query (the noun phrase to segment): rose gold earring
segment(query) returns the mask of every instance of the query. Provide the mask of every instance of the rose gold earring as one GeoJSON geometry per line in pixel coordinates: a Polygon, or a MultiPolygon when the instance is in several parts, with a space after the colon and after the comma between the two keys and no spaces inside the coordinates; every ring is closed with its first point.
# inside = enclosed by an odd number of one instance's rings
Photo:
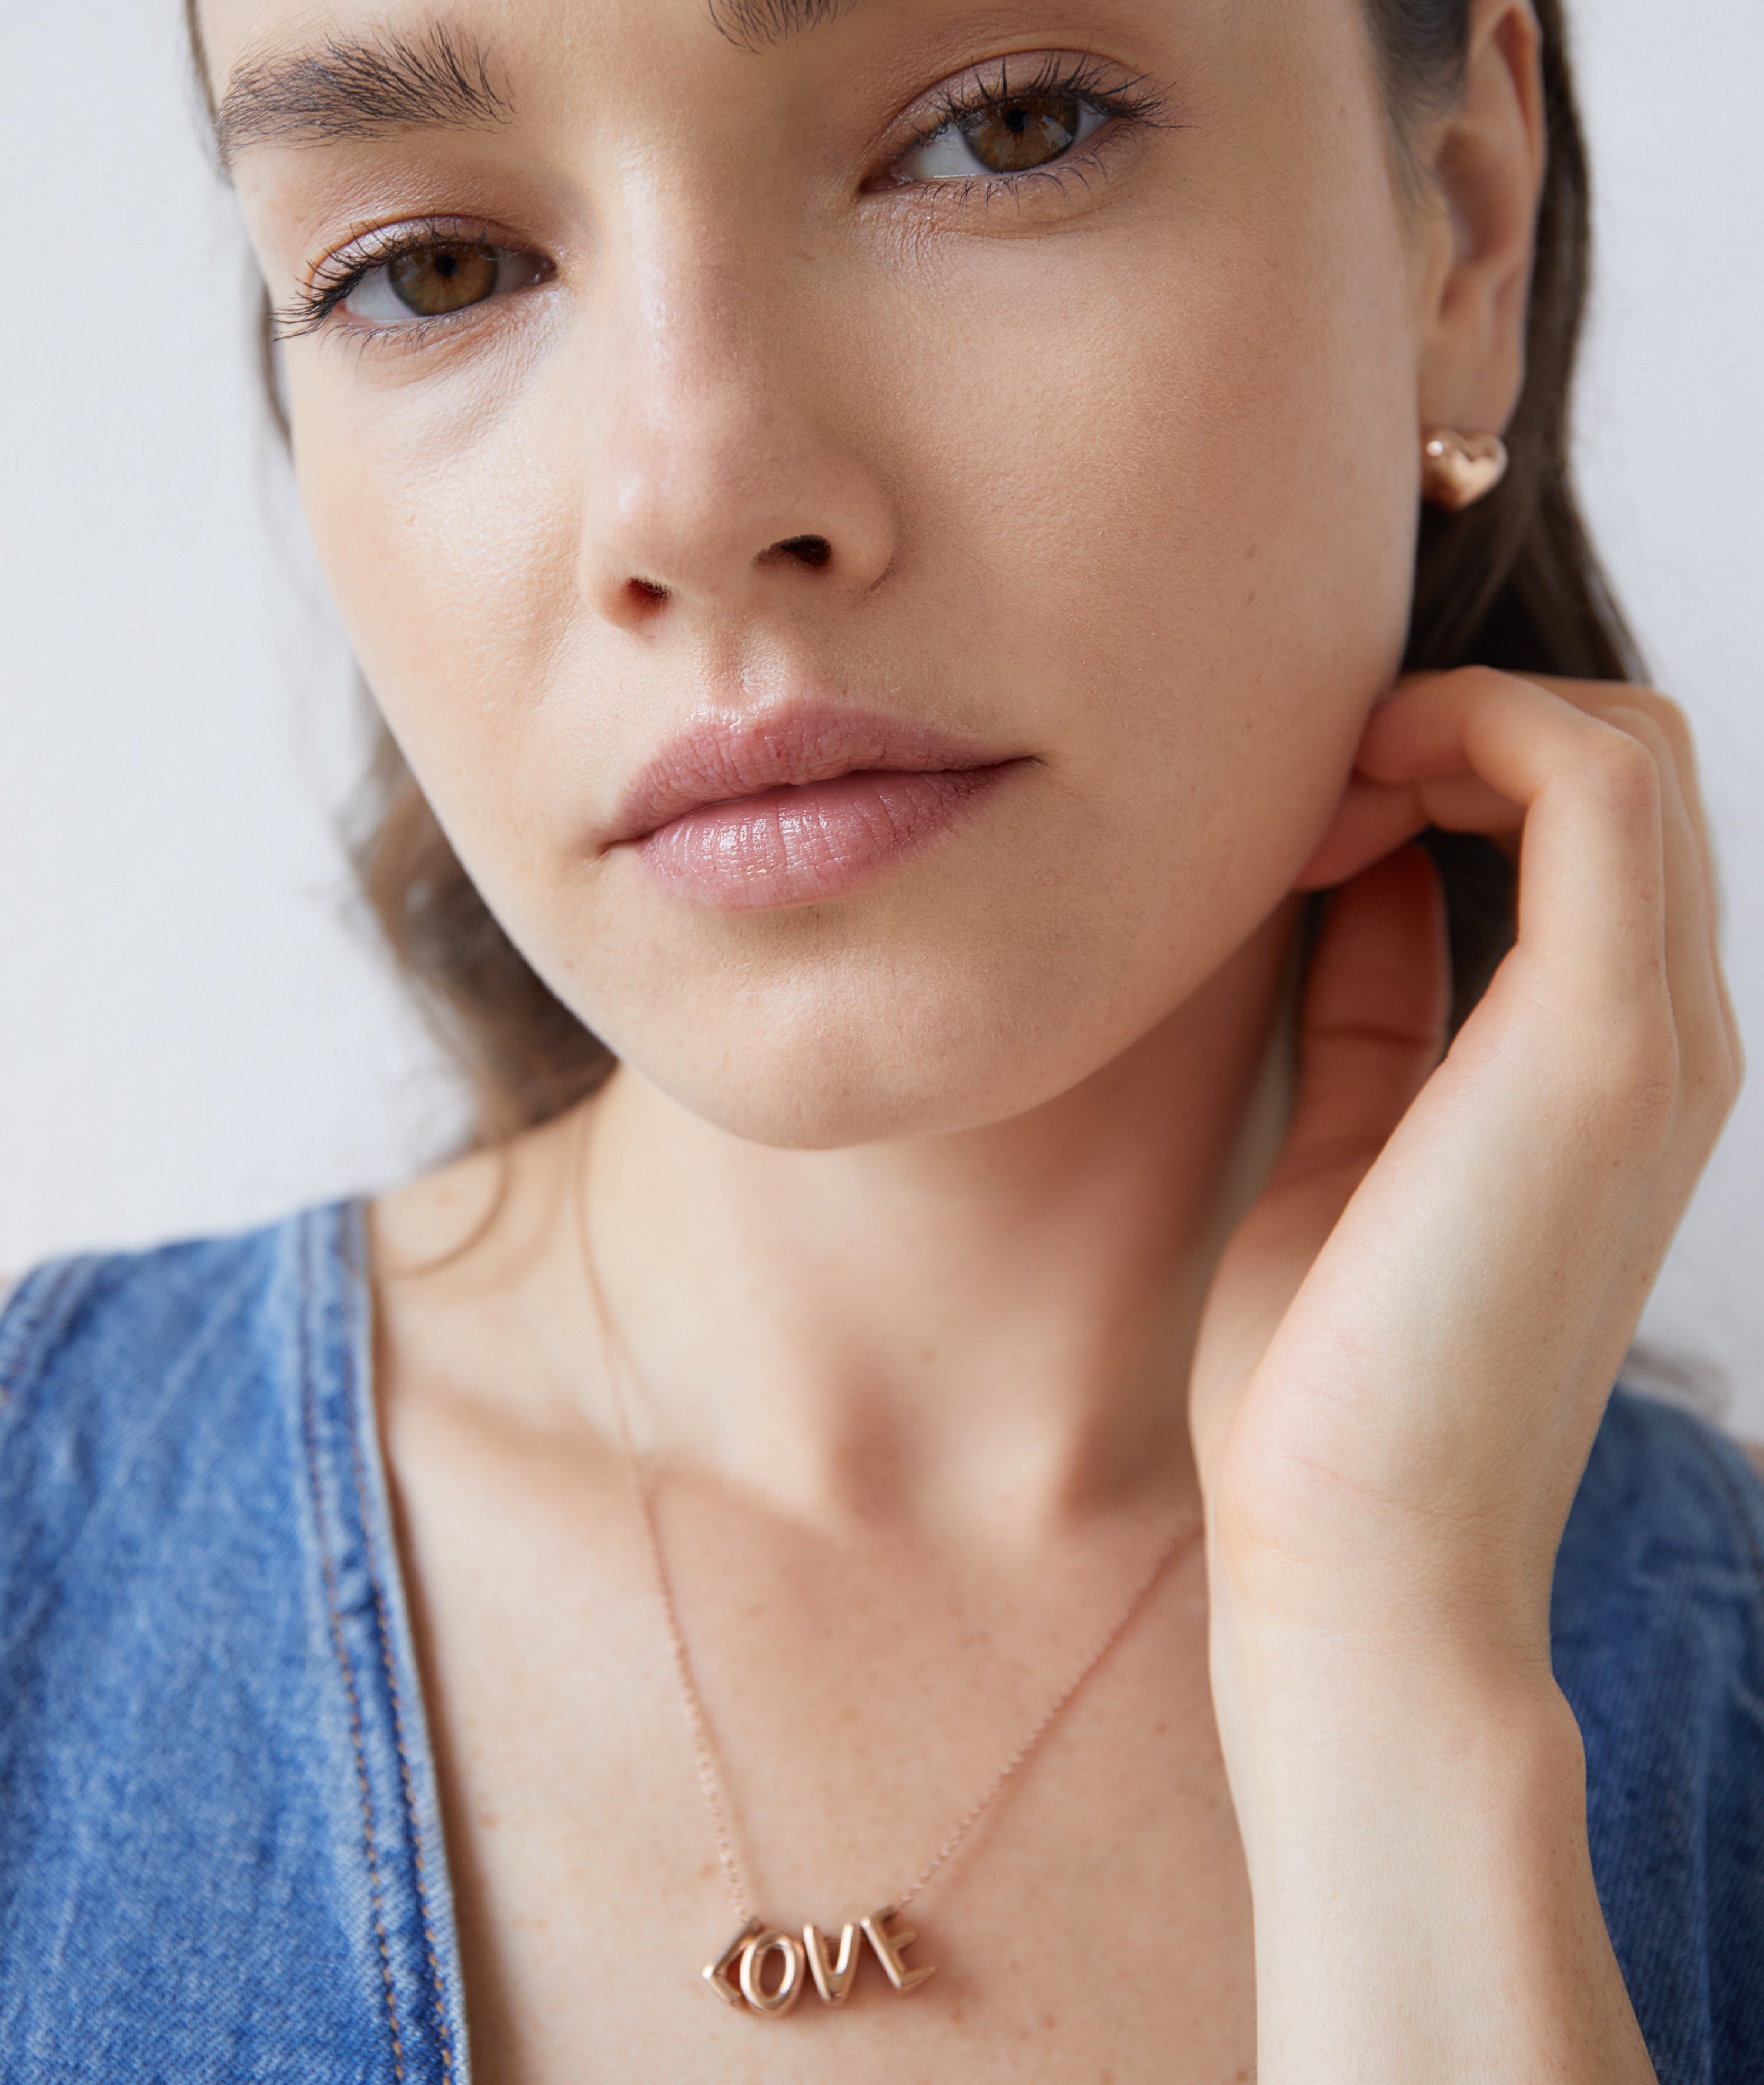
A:
{"type": "Polygon", "coordinates": [[[1423,441],[1422,490],[1423,499],[1451,512],[1457,512],[1480,500],[1501,482],[1508,468],[1508,452],[1499,436],[1486,433],[1465,435],[1448,428],[1428,430],[1423,441]]]}

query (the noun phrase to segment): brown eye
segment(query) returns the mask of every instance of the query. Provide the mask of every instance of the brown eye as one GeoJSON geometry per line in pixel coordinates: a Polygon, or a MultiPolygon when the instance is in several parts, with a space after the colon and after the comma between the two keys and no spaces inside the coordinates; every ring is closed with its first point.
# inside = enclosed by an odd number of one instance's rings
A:
{"type": "Polygon", "coordinates": [[[396,298],[410,312],[426,317],[444,316],[483,300],[497,288],[499,270],[497,250],[483,243],[435,244],[402,255],[387,263],[386,279],[396,298]]]}
{"type": "Polygon", "coordinates": [[[1044,94],[1017,97],[990,104],[961,120],[959,128],[974,157],[990,172],[1006,174],[1034,169],[1060,158],[1078,140],[1083,122],[1086,105],[1077,96],[1044,94]]]}

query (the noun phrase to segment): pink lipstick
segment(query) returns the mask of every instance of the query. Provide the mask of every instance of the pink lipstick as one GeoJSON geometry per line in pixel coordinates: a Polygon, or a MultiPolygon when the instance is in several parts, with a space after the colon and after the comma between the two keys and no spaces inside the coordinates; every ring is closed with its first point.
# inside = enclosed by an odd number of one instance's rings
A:
{"type": "Polygon", "coordinates": [[[689,902],[724,911],[771,910],[829,900],[852,893],[947,837],[1011,771],[1024,764],[944,732],[879,713],[805,703],[746,720],[702,720],[670,741],[638,775],[622,800],[607,845],[631,847],[651,877],[689,902]]]}

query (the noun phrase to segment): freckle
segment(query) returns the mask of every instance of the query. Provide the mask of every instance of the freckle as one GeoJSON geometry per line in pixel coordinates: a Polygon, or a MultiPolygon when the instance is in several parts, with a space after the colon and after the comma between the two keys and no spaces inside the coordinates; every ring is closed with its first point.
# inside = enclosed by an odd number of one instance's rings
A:
{"type": "Polygon", "coordinates": [[[1168,1725],[1164,1722],[1160,1722],[1155,1727],[1155,1735],[1160,1738],[1168,1735],[1168,1725]]]}
{"type": "Polygon", "coordinates": [[[481,1829],[494,1830],[498,1828],[503,1820],[498,1813],[483,1812],[477,1815],[477,1822],[481,1829]]]}
{"type": "Polygon", "coordinates": [[[929,1365],[934,1361],[936,1357],[936,1350],[934,1346],[925,1346],[919,1350],[918,1359],[922,1365],[929,1365]]]}
{"type": "Polygon", "coordinates": [[[1056,2028],[1057,2023],[1056,2017],[1050,2013],[1043,2015],[1041,2024],[1044,2031],[1051,2032],[1056,2028]]]}

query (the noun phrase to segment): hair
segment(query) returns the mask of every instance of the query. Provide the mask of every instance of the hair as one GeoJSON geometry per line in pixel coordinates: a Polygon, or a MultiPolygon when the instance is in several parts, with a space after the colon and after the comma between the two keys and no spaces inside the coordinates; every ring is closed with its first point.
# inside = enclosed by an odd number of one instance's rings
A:
{"type": "MultiPolygon", "coordinates": [[[[1405,670],[1442,671],[1475,663],[1507,671],[1603,680],[1641,678],[1639,653],[1597,560],[1574,494],[1570,459],[1571,393],[1590,272],[1589,178],[1561,0],[1532,0],[1540,29],[1548,159],[1536,223],[1522,392],[1505,436],[1511,465],[1498,488],[1460,513],[1423,510],[1405,670]]],[[[478,1139],[490,1142],[552,1118],[594,1090],[613,1069],[613,1055],[545,986],[490,912],[452,848],[384,723],[350,818],[350,853],[362,893],[396,964],[443,1045],[472,1083],[478,1139]]],[[[1463,90],[1472,0],[1362,0],[1393,131],[1399,172],[1413,172],[1412,143],[1423,123],[1451,108],[1463,90]]],[[[1453,1032],[1468,1016],[1513,939],[1515,874],[1507,858],[1482,837],[1432,830],[1422,836],[1444,884],[1452,950],[1453,1032]]],[[[265,386],[273,415],[286,435],[267,295],[259,333],[265,386]]],[[[184,0],[191,49],[210,118],[214,112],[195,0],[184,0]]],[[[1306,928],[1314,936],[1321,907],[1313,902],[1306,928]]]]}

